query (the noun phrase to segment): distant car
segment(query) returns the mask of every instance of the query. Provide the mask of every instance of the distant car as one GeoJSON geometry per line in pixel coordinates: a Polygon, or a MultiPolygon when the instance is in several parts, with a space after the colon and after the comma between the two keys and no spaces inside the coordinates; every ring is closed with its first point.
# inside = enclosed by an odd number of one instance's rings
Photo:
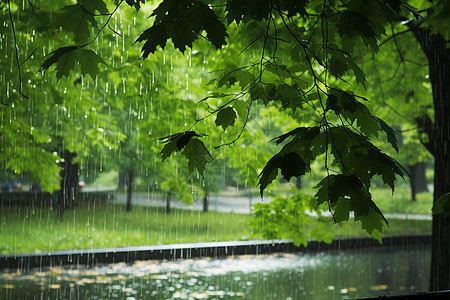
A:
{"type": "Polygon", "coordinates": [[[78,182],[78,184],[80,189],[85,187],[85,182],[81,180],[78,182]]]}
{"type": "Polygon", "coordinates": [[[4,193],[19,192],[22,190],[22,185],[20,182],[13,180],[5,180],[0,182],[1,187],[1,191],[4,193]]]}

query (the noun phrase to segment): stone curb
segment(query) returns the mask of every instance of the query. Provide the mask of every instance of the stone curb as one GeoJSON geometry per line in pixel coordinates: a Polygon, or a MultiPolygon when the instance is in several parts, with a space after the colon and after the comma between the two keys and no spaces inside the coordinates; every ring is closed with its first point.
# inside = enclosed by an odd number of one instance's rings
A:
{"type": "Polygon", "coordinates": [[[306,246],[295,246],[291,240],[262,240],[218,242],[183,244],[174,244],[155,246],[147,246],[67,251],[60,251],[41,253],[24,253],[13,255],[0,255],[0,270],[19,270],[23,272],[36,268],[52,267],[70,265],[90,268],[107,263],[130,262],[138,260],[169,260],[206,257],[213,258],[220,258],[237,255],[250,255],[280,253],[293,253],[297,252],[312,253],[316,252],[349,250],[362,248],[392,250],[393,248],[414,249],[421,247],[427,247],[431,242],[431,234],[413,236],[399,236],[385,237],[382,244],[371,238],[334,239],[331,244],[310,240],[306,246]]]}

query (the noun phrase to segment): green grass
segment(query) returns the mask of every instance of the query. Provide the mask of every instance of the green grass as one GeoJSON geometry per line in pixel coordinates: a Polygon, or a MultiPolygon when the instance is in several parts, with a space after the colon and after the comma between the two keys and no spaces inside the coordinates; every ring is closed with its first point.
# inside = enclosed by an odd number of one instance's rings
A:
{"type": "Polygon", "coordinates": [[[210,241],[218,241],[248,239],[250,235],[250,230],[247,225],[250,216],[214,212],[204,213],[196,211],[180,210],[173,209],[172,214],[166,215],[163,208],[145,207],[134,207],[131,213],[125,213],[123,205],[109,205],[108,207],[98,208],[78,208],[74,210],[66,210],[62,222],[56,221],[56,211],[47,208],[35,209],[24,207],[3,208],[0,212],[1,219],[0,234],[0,253],[36,252],[61,250],[117,247],[210,241]]]}
{"type": "Polygon", "coordinates": [[[383,213],[392,213],[415,214],[424,214],[431,215],[432,211],[431,211],[433,199],[433,194],[430,192],[425,192],[416,194],[416,202],[411,202],[411,191],[408,185],[400,185],[395,188],[394,195],[390,188],[382,187],[376,187],[371,190],[373,200],[380,208],[383,213]]]}
{"type": "Polygon", "coordinates": [[[94,183],[87,186],[108,186],[106,187],[113,186],[117,186],[118,182],[118,172],[116,171],[111,171],[107,172],[100,172],[94,183]]]}
{"type": "MultiPolygon", "coordinates": [[[[259,239],[264,239],[257,233],[252,233],[249,224],[251,216],[231,213],[222,213],[211,211],[207,213],[195,211],[173,209],[172,214],[166,215],[163,208],[147,207],[134,207],[131,213],[125,213],[123,205],[115,205],[103,203],[100,207],[80,207],[74,210],[66,210],[64,217],[61,222],[56,219],[56,211],[48,208],[13,207],[9,208],[5,207],[0,210],[0,254],[15,253],[23,253],[65,250],[102,248],[180,243],[259,239]]],[[[415,234],[431,231],[431,222],[427,221],[399,220],[390,220],[390,227],[385,230],[386,235],[415,234]]],[[[359,222],[346,222],[333,225],[330,219],[328,223],[324,225],[319,222],[312,222],[310,231],[316,229],[333,231],[335,235],[344,237],[365,236],[359,222]]]]}

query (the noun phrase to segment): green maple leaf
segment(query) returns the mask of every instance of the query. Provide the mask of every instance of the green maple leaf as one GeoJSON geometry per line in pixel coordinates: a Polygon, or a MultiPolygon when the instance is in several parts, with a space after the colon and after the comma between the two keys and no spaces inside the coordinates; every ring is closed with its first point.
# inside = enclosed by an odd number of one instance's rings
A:
{"type": "Polygon", "coordinates": [[[171,38],[175,48],[180,50],[183,54],[187,47],[192,48],[192,44],[197,38],[196,34],[192,28],[192,24],[187,20],[181,20],[175,23],[171,23],[167,24],[167,36],[171,38]]]}
{"type": "Polygon", "coordinates": [[[356,82],[360,84],[366,89],[367,89],[367,82],[365,74],[359,66],[350,59],[349,62],[355,76],[356,82]]]}
{"type": "Polygon", "coordinates": [[[78,3],[84,7],[87,11],[93,14],[97,11],[102,14],[108,14],[108,10],[106,5],[103,0],[79,0],[78,3]]]}
{"type": "Polygon", "coordinates": [[[219,80],[217,84],[218,87],[222,87],[222,86],[226,85],[228,88],[232,86],[237,82],[239,82],[239,87],[244,88],[253,83],[255,79],[255,76],[249,72],[245,70],[232,70],[234,71],[224,73],[219,80]]]}
{"type": "Polygon", "coordinates": [[[141,7],[141,3],[144,4],[145,4],[145,0],[126,0],[126,3],[131,7],[133,7],[133,5],[136,9],[137,12],[141,7]]]}
{"type": "MultiPolygon", "coordinates": [[[[380,128],[378,123],[376,119],[374,117],[368,110],[369,109],[362,109],[362,104],[358,105],[358,109],[356,113],[353,115],[356,117],[357,121],[357,125],[360,126],[361,130],[365,135],[369,136],[371,135],[378,136],[378,132],[380,128]]],[[[366,108],[368,107],[363,106],[366,108]]]]}
{"type": "Polygon", "coordinates": [[[280,9],[283,11],[288,11],[287,16],[296,16],[294,15],[299,14],[302,16],[306,16],[308,15],[305,8],[309,1],[310,0],[298,0],[294,1],[290,0],[280,0],[279,3],[280,9]]]}
{"type": "Polygon", "coordinates": [[[337,175],[330,175],[323,179],[315,188],[319,188],[316,194],[318,205],[319,205],[327,201],[333,210],[335,215],[335,221],[341,221],[348,220],[349,212],[352,211],[355,213],[355,221],[362,221],[362,228],[366,230],[371,235],[376,228],[380,233],[382,230],[383,222],[388,225],[388,223],[379,209],[373,201],[372,202],[371,196],[367,189],[362,183],[356,175],[347,175],[339,174],[337,175]]]}
{"type": "Polygon", "coordinates": [[[366,17],[362,14],[354,11],[347,10],[340,13],[338,21],[336,25],[338,29],[338,32],[341,37],[345,36],[350,38],[361,37],[366,46],[370,46],[376,51],[378,48],[377,39],[377,35],[374,30],[372,26],[372,22],[366,17]]]}
{"type": "Polygon", "coordinates": [[[222,109],[217,113],[217,117],[215,121],[216,126],[222,126],[223,130],[225,131],[228,126],[234,126],[235,120],[237,116],[235,110],[231,107],[227,107],[222,109]]]}
{"type": "Polygon", "coordinates": [[[234,20],[238,25],[241,21],[248,22],[252,20],[262,21],[263,19],[267,19],[270,9],[270,2],[265,0],[248,0],[244,1],[240,0],[228,0],[226,8],[228,24],[231,24],[234,20]]]}
{"type": "Polygon", "coordinates": [[[175,48],[184,53],[187,47],[192,47],[192,44],[205,30],[207,39],[218,48],[225,44],[225,38],[227,35],[225,26],[219,20],[211,8],[200,0],[189,1],[167,0],[161,3],[153,12],[151,16],[156,18],[153,25],[145,31],[135,42],[141,42],[146,41],[141,51],[144,52],[143,58],[147,57],[149,53],[153,53],[158,45],[164,48],[166,44],[167,39],[171,38],[175,48]]]}
{"type": "Polygon", "coordinates": [[[283,151],[279,151],[281,152],[275,155],[268,161],[263,169],[259,175],[259,179],[260,191],[261,197],[263,197],[263,193],[266,187],[277,177],[278,173],[279,168],[284,178],[288,181],[293,177],[297,177],[305,174],[308,167],[306,166],[305,162],[299,154],[294,152],[290,152],[283,154],[279,154],[283,151]]]}
{"type": "Polygon", "coordinates": [[[199,133],[194,132],[196,131],[187,131],[185,132],[178,133],[171,135],[167,136],[159,139],[158,140],[166,143],[166,144],[161,151],[162,157],[162,161],[163,161],[171,156],[174,152],[178,152],[182,150],[189,142],[193,137],[202,137],[206,135],[199,133]]]}
{"type": "Polygon", "coordinates": [[[206,165],[212,161],[213,159],[210,153],[206,147],[203,142],[196,138],[192,138],[194,139],[190,139],[186,146],[184,148],[183,154],[188,160],[188,168],[189,172],[193,172],[196,168],[203,177],[205,171],[206,165]]]}
{"type": "Polygon", "coordinates": [[[290,153],[285,154],[280,162],[279,168],[281,169],[281,173],[285,179],[289,182],[292,177],[297,177],[305,174],[306,170],[306,165],[303,159],[297,153],[293,152],[288,152],[290,153]]]}
{"type": "Polygon", "coordinates": [[[74,41],[77,43],[81,43],[85,42],[89,39],[90,35],[90,26],[97,28],[97,23],[93,15],[85,9],[79,4],[74,4],[76,5],[66,6],[61,9],[57,18],[57,23],[62,27],[64,31],[71,32],[74,34],[74,41]]]}
{"type": "Polygon", "coordinates": [[[56,71],[57,69],[56,78],[59,80],[64,76],[68,77],[70,75],[70,71],[75,70],[77,61],[78,63],[79,61],[81,69],[81,73],[83,76],[89,74],[94,80],[99,71],[98,63],[106,64],[106,62],[92,50],[81,49],[77,46],[68,46],[59,48],[49,54],[50,57],[46,59],[38,71],[49,69],[52,65],[56,65],[56,71]]]}
{"type": "Polygon", "coordinates": [[[277,177],[278,173],[278,166],[281,160],[281,158],[279,155],[275,155],[268,161],[259,175],[259,180],[258,184],[260,185],[260,193],[261,197],[263,197],[263,193],[266,187],[277,177]]]}
{"type": "Polygon", "coordinates": [[[57,60],[55,70],[57,71],[56,76],[57,80],[61,79],[63,75],[64,76],[69,77],[70,71],[75,69],[76,65],[78,51],[76,49],[75,51],[71,51],[64,54],[57,60]]]}
{"type": "Polygon", "coordinates": [[[345,56],[341,51],[330,50],[331,55],[330,60],[329,71],[334,75],[338,77],[342,76],[348,69],[348,65],[347,64],[348,60],[345,56]]]}
{"type": "Polygon", "coordinates": [[[333,215],[336,222],[348,221],[349,219],[349,214],[351,209],[350,202],[348,199],[342,198],[338,200],[334,209],[333,215]]]}
{"type": "Polygon", "coordinates": [[[103,58],[98,55],[93,51],[92,50],[88,50],[82,49],[84,50],[78,51],[79,61],[81,68],[81,72],[83,76],[89,74],[94,81],[99,71],[99,67],[98,64],[101,63],[105,65],[106,65],[106,63],[103,59],[103,58]]]}
{"type": "Polygon", "coordinates": [[[69,53],[78,49],[78,46],[66,46],[68,47],[63,47],[59,48],[52,52],[48,54],[49,58],[47,58],[41,66],[38,72],[48,69],[54,64],[63,56],[68,54],[69,53]]]}
{"type": "Polygon", "coordinates": [[[252,87],[250,91],[250,95],[252,100],[262,100],[265,105],[267,105],[271,99],[270,98],[268,94],[266,89],[260,84],[257,85],[252,87]]]}
{"type": "Polygon", "coordinates": [[[396,137],[397,134],[393,128],[389,126],[386,122],[379,118],[375,116],[375,120],[379,123],[381,130],[385,132],[387,137],[387,139],[388,141],[397,152],[399,151],[399,147],[397,138],[396,137]]]}
{"type": "Polygon", "coordinates": [[[135,42],[141,42],[146,41],[142,47],[142,51],[143,53],[142,58],[145,59],[149,56],[148,55],[155,52],[158,46],[164,49],[166,42],[168,38],[167,29],[164,24],[156,24],[144,31],[138,38],[135,42]]]}
{"type": "Polygon", "coordinates": [[[303,102],[301,97],[295,86],[291,86],[286,84],[284,84],[277,87],[276,96],[276,98],[282,102],[282,107],[286,109],[290,108],[295,112],[297,107],[298,108],[302,108],[302,104],[303,102]]]}
{"type": "Polygon", "coordinates": [[[245,120],[247,116],[248,112],[248,105],[242,100],[236,100],[233,106],[233,107],[236,111],[238,115],[241,120],[245,120]]]}
{"type": "Polygon", "coordinates": [[[194,26],[194,30],[197,34],[204,30],[206,31],[206,36],[209,41],[218,49],[219,49],[226,44],[225,38],[228,36],[225,27],[222,22],[220,22],[218,18],[210,7],[202,2],[198,1],[197,8],[191,12],[190,19],[191,21],[195,20],[194,26]],[[202,23],[197,22],[202,19],[202,23]]]}
{"type": "Polygon", "coordinates": [[[369,235],[373,235],[374,234],[374,230],[376,230],[381,233],[382,231],[383,226],[383,222],[386,222],[383,216],[376,212],[372,210],[370,210],[366,215],[358,216],[355,215],[355,221],[360,221],[362,226],[362,229],[366,230],[369,235]]]}

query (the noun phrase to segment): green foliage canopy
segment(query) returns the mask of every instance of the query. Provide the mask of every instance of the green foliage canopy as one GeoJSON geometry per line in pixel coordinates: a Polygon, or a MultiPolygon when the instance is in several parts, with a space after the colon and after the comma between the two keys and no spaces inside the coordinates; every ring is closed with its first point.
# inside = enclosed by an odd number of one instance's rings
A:
{"type": "MultiPolygon", "coordinates": [[[[182,52],[198,48],[206,54],[217,55],[207,44],[220,49],[215,64],[225,71],[209,84],[214,89],[202,102],[208,111],[205,116],[196,117],[194,126],[179,133],[170,133],[162,150],[163,160],[180,151],[188,160],[188,169],[203,174],[213,155],[201,139],[205,137],[192,129],[211,117],[215,118],[215,125],[222,128],[225,137],[230,137],[230,141],[222,142],[217,148],[234,144],[245,135],[251,121],[251,113],[259,103],[269,108],[273,107],[290,115],[298,123],[279,136],[274,141],[283,147],[266,164],[259,174],[260,195],[277,178],[279,171],[287,180],[311,172],[311,162],[321,159],[328,175],[317,185],[317,206],[325,202],[336,221],[347,219],[351,210],[367,231],[381,230],[381,223],[386,221],[370,195],[371,182],[377,175],[393,189],[397,176],[404,177],[406,172],[397,162],[375,146],[371,139],[384,135],[393,148],[398,151],[398,143],[393,129],[384,121],[370,112],[366,98],[357,94],[357,84],[366,89],[368,84],[367,77],[363,70],[361,51],[377,52],[382,38],[390,24],[419,15],[411,6],[401,1],[291,1],[287,0],[269,1],[207,1],[167,0],[156,4],[149,13],[151,25],[136,38],[135,43],[142,43],[141,58],[146,59],[161,49],[174,48],[182,52]]],[[[42,59],[39,71],[56,68],[56,80],[62,81],[70,77],[73,70],[96,81],[101,77],[100,70],[107,61],[97,44],[102,42],[104,30],[110,29],[117,40],[122,34],[110,25],[126,5],[137,13],[147,13],[149,7],[142,6],[144,1],[110,1],[96,0],[71,2],[56,11],[56,17],[51,17],[49,5],[36,0],[27,11],[39,9],[38,23],[47,18],[52,21],[39,29],[40,38],[54,37],[58,45],[42,59]]],[[[25,94],[21,76],[24,69],[17,63],[19,74],[18,92],[25,94]]],[[[10,1],[3,1],[2,10],[11,15],[18,7],[11,8],[10,1]]],[[[131,18],[122,21],[132,24],[131,18]]]]}

